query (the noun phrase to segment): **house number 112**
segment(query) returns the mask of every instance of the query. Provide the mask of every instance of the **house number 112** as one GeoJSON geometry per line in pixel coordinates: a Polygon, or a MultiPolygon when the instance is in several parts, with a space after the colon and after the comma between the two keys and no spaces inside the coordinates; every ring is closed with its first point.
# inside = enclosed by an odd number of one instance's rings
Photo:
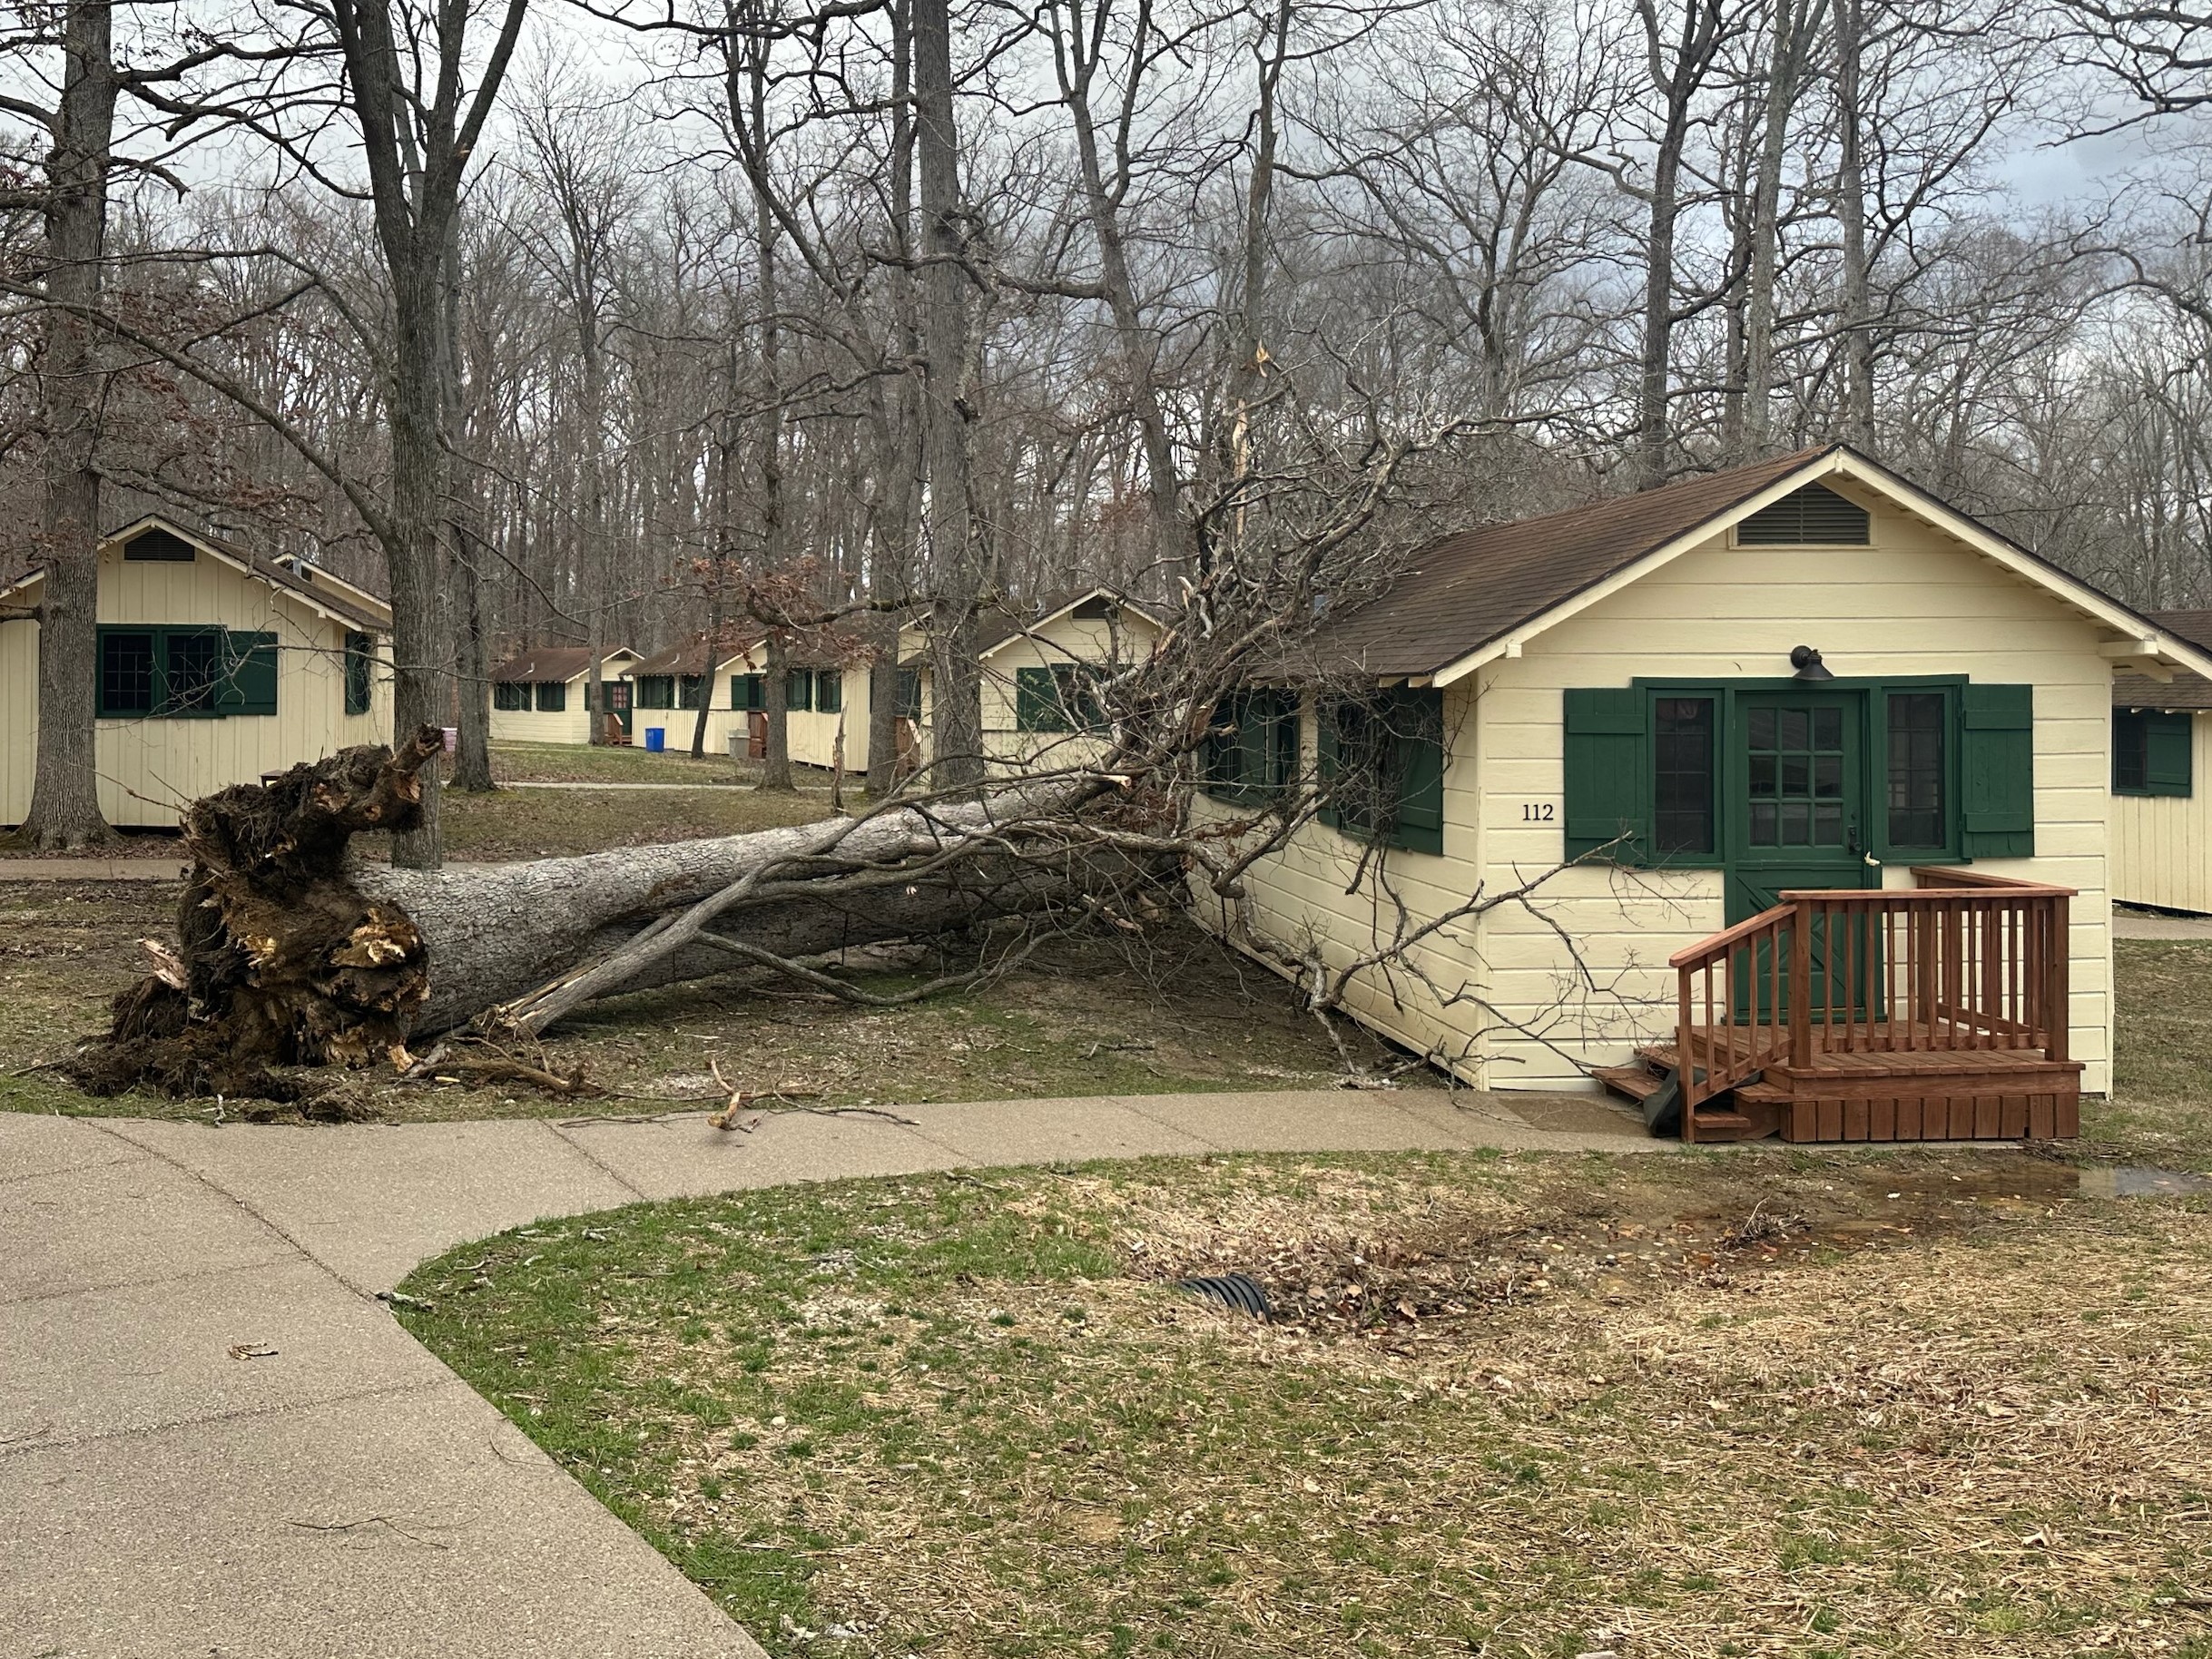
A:
{"type": "Polygon", "coordinates": [[[1555,808],[1553,803],[1523,803],[1523,822],[1554,822],[1555,808]]]}

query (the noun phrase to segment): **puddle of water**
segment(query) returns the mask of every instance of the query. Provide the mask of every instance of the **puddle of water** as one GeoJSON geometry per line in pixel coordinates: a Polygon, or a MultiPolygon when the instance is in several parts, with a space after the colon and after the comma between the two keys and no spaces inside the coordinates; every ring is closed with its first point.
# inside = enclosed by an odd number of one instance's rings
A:
{"type": "Polygon", "coordinates": [[[2132,1197],[2190,1195],[2212,1190],[2212,1178],[2186,1173],[2144,1166],[2091,1167],[2079,1171],[2079,1191],[2087,1197],[2132,1197]]]}

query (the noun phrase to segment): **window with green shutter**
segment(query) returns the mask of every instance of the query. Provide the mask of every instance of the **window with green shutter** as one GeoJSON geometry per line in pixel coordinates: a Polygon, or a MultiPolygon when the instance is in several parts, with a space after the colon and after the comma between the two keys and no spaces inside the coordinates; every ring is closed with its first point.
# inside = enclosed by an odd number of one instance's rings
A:
{"type": "Polygon", "coordinates": [[[678,708],[693,712],[700,707],[705,695],[706,677],[695,674],[685,674],[679,677],[677,695],[678,708]]]}
{"type": "Polygon", "coordinates": [[[810,669],[796,668],[786,671],[785,690],[785,706],[788,711],[805,712],[813,709],[814,672],[810,669]]]}
{"type": "Polygon", "coordinates": [[[815,676],[815,705],[817,712],[834,714],[842,711],[841,672],[834,670],[821,670],[815,676]]]}
{"type": "Polygon", "coordinates": [[[566,684],[559,682],[535,682],[535,706],[537,712],[565,712],[566,704],[566,684]]]}
{"type": "Polygon", "coordinates": [[[219,718],[231,715],[269,715],[277,711],[278,643],[274,633],[234,632],[217,626],[152,628],[102,625],[96,631],[96,714],[102,718],[219,718]]]}
{"type": "MultiPolygon", "coordinates": [[[[372,699],[374,658],[374,638],[366,633],[348,632],[344,641],[344,711],[349,716],[369,712],[372,699]]],[[[495,687],[495,700],[501,688],[495,687]]]]}
{"type": "Polygon", "coordinates": [[[2189,713],[2137,710],[2115,711],[2113,725],[2112,791],[2123,795],[2187,798],[2193,793],[2192,717],[2189,713]]]}
{"type": "Polygon", "coordinates": [[[1295,692],[1273,688],[1253,688],[1230,693],[1219,701],[1200,755],[1202,784],[1207,793],[1228,801],[1258,801],[1280,797],[1298,772],[1300,702],[1295,692]]]}
{"type": "Polygon", "coordinates": [[[1440,692],[1430,688],[1400,687],[1381,691],[1366,699],[1325,701],[1319,712],[1319,741],[1324,804],[1322,820],[1351,834],[1411,850],[1440,855],[1442,850],[1444,739],[1440,692]]]}
{"type": "Polygon", "coordinates": [[[642,710],[669,710],[674,707],[674,679],[669,675],[646,675],[638,677],[636,683],[636,706],[642,710]]]}
{"type": "Polygon", "coordinates": [[[901,668],[898,672],[895,708],[896,717],[919,723],[922,713],[921,676],[919,669],[901,668]]]}
{"type": "Polygon", "coordinates": [[[531,705],[530,687],[527,682],[496,682],[493,689],[495,711],[509,712],[526,712],[531,705]]]}
{"type": "Polygon", "coordinates": [[[1071,730],[1051,668],[1044,666],[1024,666],[1016,669],[1016,730],[1024,732],[1064,732],[1071,730]]]}
{"type": "Polygon", "coordinates": [[[733,674],[730,680],[730,706],[732,710],[747,712],[765,709],[765,677],[759,673],[733,674]]]}

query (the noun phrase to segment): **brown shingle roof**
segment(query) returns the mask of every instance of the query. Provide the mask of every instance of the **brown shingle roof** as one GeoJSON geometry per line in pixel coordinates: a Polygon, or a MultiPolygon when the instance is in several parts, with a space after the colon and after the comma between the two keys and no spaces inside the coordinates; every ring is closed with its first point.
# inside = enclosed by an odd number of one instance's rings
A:
{"type": "MultiPolygon", "coordinates": [[[[2113,701],[2116,707],[2168,710],[2212,710],[2212,681],[2185,670],[2177,670],[2171,683],[2164,683],[2141,675],[2119,673],[2113,678],[2113,701]]],[[[2212,649],[2212,609],[2146,612],[2146,618],[2159,628],[2199,647],[2212,649]]]]}
{"type": "MultiPolygon", "coordinates": [[[[830,627],[812,631],[790,646],[787,664],[793,668],[840,668],[851,665],[868,656],[867,644],[854,636],[830,627]]],[[[696,634],[624,668],[623,673],[634,677],[699,673],[705,643],[703,634],[696,634]]],[[[718,648],[715,671],[745,653],[762,637],[756,631],[725,639],[718,648]]]]}
{"type": "Polygon", "coordinates": [[[1432,544],[1411,559],[1386,593],[1320,631],[1312,649],[1320,663],[1386,678],[1431,673],[1520,626],[1832,452],[1824,446],[1740,468],[1686,479],[1641,493],[1530,519],[1478,528],[1432,544]]]}
{"type": "MultiPolygon", "coordinates": [[[[592,659],[589,646],[539,646],[526,649],[493,669],[491,678],[496,682],[565,682],[587,672],[592,659]]],[[[606,654],[610,657],[627,648],[608,647],[606,654]]],[[[611,667],[606,672],[610,676],[623,671],[611,667]]]]}

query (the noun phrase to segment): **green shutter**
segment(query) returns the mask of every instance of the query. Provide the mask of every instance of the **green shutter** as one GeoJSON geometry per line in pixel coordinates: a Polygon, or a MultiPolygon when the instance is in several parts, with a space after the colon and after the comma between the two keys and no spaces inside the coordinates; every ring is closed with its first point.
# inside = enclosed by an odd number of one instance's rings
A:
{"type": "Polygon", "coordinates": [[[1966,859],[2030,857],[2034,853],[2033,740],[2032,686],[1968,683],[1963,689],[1961,726],[1962,849],[1966,859]]]}
{"type": "Polygon", "coordinates": [[[813,673],[809,669],[790,669],[786,671],[785,690],[785,707],[787,711],[804,712],[811,711],[813,703],[813,673]]]}
{"type": "Polygon", "coordinates": [[[842,711],[841,671],[825,670],[818,672],[815,678],[815,702],[818,712],[828,713],[837,713],[842,711]]]}
{"type": "Polygon", "coordinates": [[[2161,712],[2146,714],[2146,790],[2151,796],[2187,797],[2192,795],[2192,716],[2186,712],[2161,712]]]}
{"type": "Polygon", "coordinates": [[[278,670],[278,642],[276,633],[223,631],[223,665],[215,702],[216,712],[225,715],[274,715],[277,712],[278,670]]]}
{"type": "Polygon", "coordinates": [[[1629,688],[1573,688],[1563,692],[1564,852],[1570,861],[1612,845],[1606,859],[1622,865],[1642,864],[1647,858],[1648,778],[1647,696],[1642,687],[1629,688]]]}
{"type": "Polygon", "coordinates": [[[1048,732],[1068,730],[1054,672],[1049,667],[1027,666],[1016,669],[1016,730],[1027,732],[1048,732]]]}
{"type": "Polygon", "coordinates": [[[374,661],[374,640],[370,634],[349,631],[344,638],[344,712],[349,716],[369,713],[371,704],[374,661]]]}
{"type": "Polygon", "coordinates": [[[536,708],[538,712],[565,712],[566,685],[561,682],[536,682],[536,708]]]}
{"type": "Polygon", "coordinates": [[[1408,849],[1440,856],[1442,851],[1444,740],[1440,692],[1431,689],[1406,689],[1392,693],[1385,709],[1396,756],[1397,796],[1392,815],[1391,844],[1408,849]]]}
{"type": "Polygon", "coordinates": [[[1332,827],[1340,827],[1341,816],[1334,803],[1333,789],[1338,771],[1339,722],[1342,700],[1320,697],[1316,702],[1316,741],[1317,781],[1322,793],[1322,800],[1316,815],[1321,822],[1332,827]]]}

